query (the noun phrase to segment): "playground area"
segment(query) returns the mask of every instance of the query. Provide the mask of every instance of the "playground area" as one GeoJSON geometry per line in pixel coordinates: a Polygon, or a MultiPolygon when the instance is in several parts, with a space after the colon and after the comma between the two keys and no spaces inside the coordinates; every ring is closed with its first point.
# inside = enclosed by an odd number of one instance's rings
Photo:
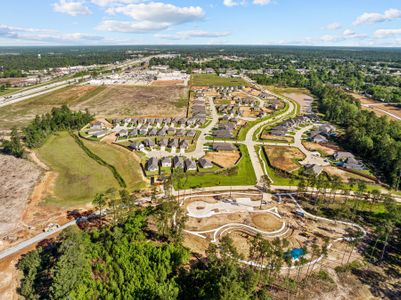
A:
{"type": "Polygon", "coordinates": [[[239,253],[243,255],[245,263],[253,263],[246,260],[249,258],[250,237],[259,234],[265,239],[272,240],[276,238],[285,239],[289,242],[287,255],[290,255],[293,261],[298,261],[302,257],[309,261],[320,259],[311,256],[310,250],[314,244],[321,249],[324,245],[328,246],[329,254],[339,259],[339,253],[348,246],[343,241],[351,238],[353,232],[365,230],[354,224],[321,218],[305,212],[292,194],[277,194],[273,196],[256,192],[246,192],[203,194],[187,196],[182,199],[182,207],[187,216],[185,228],[185,244],[194,252],[201,254],[205,253],[209,243],[218,243],[221,238],[226,235],[230,236],[239,253]]]}

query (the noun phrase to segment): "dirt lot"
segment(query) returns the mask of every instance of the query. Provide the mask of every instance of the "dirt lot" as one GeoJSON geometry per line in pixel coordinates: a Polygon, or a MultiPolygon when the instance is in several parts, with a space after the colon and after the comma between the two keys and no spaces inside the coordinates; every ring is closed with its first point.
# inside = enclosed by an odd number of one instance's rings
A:
{"type": "Polygon", "coordinates": [[[312,105],[313,98],[309,95],[301,93],[297,93],[294,92],[290,93],[283,93],[284,96],[289,98],[295,101],[300,104],[301,108],[301,112],[308,113],[310,113],[312,109],[312,105]]]}
{"type": "Polygon", "coordinates": [[[208,152],[205,156],[204,158],[211,161],[217,165],[218,165],[224,168],[229,168],[234,166],[239,159],[240,157],[240,152],[238,151],[222,151],[218,152],[208,152]]]}
{"type": "Polygon", "coordinates": [[[152,86],[180,86],[184,85],[184,81],[182,80],[156,80],[151,83],[152,86]]]}
{"type": "Polygon", "coordinates": [[[364,181],[368,183],[374,183],[374,181],[372,180],[370,180],[362,176],[359,176],[355,174],[348,172],[345,171],[332,166],[326,166],[325,168],[324,166],[324,171],[331,176],[339,176],[342,180],[344,182],[348,183],[350,179],[355,179],[364,181]]]}
{"type": "Polygon", "coordinates": [[[361,95],[353,93],[351,93],[352,96],[361,102],[362,106],[362,108],[371,111],[373,111],[376,115],[381,116],[386,116],[394,120],[400,120],[401,116],[401,108],[395,107],[397,106],[388,105],[384,103],[370,99],[361,95]]]}
{"type": "Polygon", "coordinates": [[[302,142],[302,143],[307,150],[313,151],[317,151],[321,153],[326,156],[330,156],[337,152],[341,150],[337,145],[329,143],[321,144],[310,142],[302,142]]]}
{"type": "Polygon", "coordinates": [[[108,86],[102,92],[95,96],[74,106],[75,109],[83,109],[87,108],[93,113],[101,117],[118,118],[130,116],[163,117],[167,117],[186,116],[187,108],[185,105],[180,105],[180,98],[187,96],[187,89],[182,87],[168,86],[164,87],[148,86],[144,87],[136,86],[108,86]]]}
{"type": "Polygon", "coordinates": [[[300,168],[300,164],[296,161],[303,160],[305,156],[299,149],[294,147],[280,146],[266,146],[264,147],[270,163],[274,167],[288,172],[292,172],[300,168]]]}
{"type": "MultiPolygon", "coordinates": [[[[0,155],[0,237],[3,237],[7,234],[17,229],[21,224],[21,218],[31,192],[39,178],[41,171],[36,165],[26,160],[19,159],[9,156],[0,155]]],[[[2,241],[0,241],[0,249],[1,245],[2,241]]]]}
{"type": "Polygon", "coordinates": [[[294,138],[290,136],[277,136],[269,134],[262,133],[264,134],[261,135],[261,139],[266,140],[278,141],[279,142],[292,143],[294,142],[294,138]]]}

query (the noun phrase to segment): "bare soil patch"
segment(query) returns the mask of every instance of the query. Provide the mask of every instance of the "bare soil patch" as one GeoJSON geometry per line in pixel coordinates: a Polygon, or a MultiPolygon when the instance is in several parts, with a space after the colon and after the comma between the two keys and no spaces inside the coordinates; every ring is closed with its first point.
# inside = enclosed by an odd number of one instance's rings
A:
{"type": "Polygon", "coordinates": [[[159,117],[186,117],[187,107],[180,105],[180,99],[187,96],[187,88],[182,87],[170,86],[156,87],[158,86],[107,86],[102,92],[75,106],[74,109],[83,109],[87,108],[93,113],[100,117],[119,118],[130,116],[159,117]]]}
{"type": "Polygon", "coordinates": [[[329,143],[321,144],[310,142],[302,142],[302,143],[307,150],[312,151],[317,151],[321,153],[326,156],[330,156],[341,150],[337,145],[329,143]]]}
{"type": "Polygon", "coordinates": [[[280,146],[265,146],[264,148],[268,157],[270,164],[274,167],[288,172],[292,172],[300,168],[298,161],[303,160],[305,156],[299,149],[294,147],[280,146]]]}
{"type": "Polygon", "coordinates": [[[268,140],[277,141],[279,142],[292,143],[294,142],[294,138],[290,136],[277,136],[265,133],[261,135],[261,139],[268,140]]]}
{"type": "Polygon", "coordinates": [[[216,164],[224,168],[229,168],[235,166],[236,162],[240,159],[240,152],[236,151],[221,151],[219,152],[208,152],[205,156],[206,159],[211,161],[216,164]]]}
{"type": "Polygon", "coordinates": [[[363,181],[370,183],[374,183],[374,181],[372,180],[370,180],[362,176],[359,176],[356,174],[345,171],[332,166],[326,166],[325,168],[324,166],[324,171],[331,176],[339,176],[342,180],[343,181],[347,183],[351,180],[349,179],[355,179],[363,181]]]}
{"type": "Polygon", "coordinates": [[[400,120],[397,118],[401,118],[401,108],[370,99],[364,96],[354,93],[349,93],[362,104],[362,108],[373,112],[378,116],[380,117],[382,116],[386,116],[394,120],[400,120]],[[395,117],[391,115],[395,115],[397,117],[395,117]]]}
{"type": "Polygon", "coordinates": [[[284,96],[289,98],[297,102],[301,107],[301,112],[307,113],[311,112],[312,108],[312,104],[313,98],[309,95],[301,93],[297,93],[293,92],[291,93],[283,93],[284,96]]]}
{"type": "Polygon", "coordinates": [[[265,231],[274,231],[279,229],[282,225],[282,220],[276,217],[271,214],[265,213],[255,213],[251,215],[251,219],[254,225],[258,228],[265,231]]]}
{"type": "Polygon", "coordinates": [[[151,85],[154,86],[180,86],[184,85],[184,81],[182,80],[154,80],[156,81],[152,81],[151,85]]]}
{"type": "Polygon", "coordinates": [[[31,191],[38,180],[41,173],[41,170],[31,162],[10,156],[0,155],[0,236],[3,237],[9,233],[17,229],[20,224],[22,215],[31,191]]]}

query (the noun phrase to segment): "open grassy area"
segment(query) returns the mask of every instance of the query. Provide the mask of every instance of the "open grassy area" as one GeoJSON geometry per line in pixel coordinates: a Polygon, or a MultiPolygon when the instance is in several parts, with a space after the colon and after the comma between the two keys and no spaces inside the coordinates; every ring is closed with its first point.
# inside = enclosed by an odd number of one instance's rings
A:
{"type": "Polygon", "coordinates": [[[92,97],[104,90],[104,87],[84,86],[67,86],[69,87],[62,88],[56,91],[45,94],[23,101],[0,108],[0,129],[9,129],[14,126],[26,126],[36,115],[50,112],[53,107],[57,107],[66,104],[74,108],[75,105],[92,97]]]}
{"type": "Polygon", "coordinates": [[[249,85],[246,81],[241,78],[227,78],[221,77],[215,74],[193,74],[191,77],[190,84],[193,86],[247,86],[249,85]]]}
{"type": "Polygon", "coordinates": [[[119,188],[119,186],[109,169],[100,165],[92,159],[79,147],[71,136],[66,132],[62,132],[51,136],[45,144],[37,150],[38,156],[54,171],[58,174],[53,187],[48,187],[48,195],[45,202],[62,206],[70,206],[79,203],[83,203],[91,201],[97,192],[103,192],[111,187],[119,188]]]}
{"type": "Polygon", "coordinates": [[[134,158],[133,153],[126,149],[122,147],[115,145],[111,145],[103,143],[98,142],[94,142],[87,140],[83,140],[85,146],[89,148],[93,152],[109,164],[114,166],[118,172],[123,178],[127,185],[127,190],[131,191],[139,189],[145,186],[145,183],[142,179],[142,173],[141,169],[140,162],[134,158]]]}
{"type": "MultiPolygon", "coordinates": [[[[191,175],[181,180],[181,189],[198,188],[204,187],[219,186],[231,186],[252,185],[256,184],[256,178],[249,155],[249,154],[245,145],[239,145],[242,156],[240,160],[237,165],[237,171],[234,175],[226,174],[222,174],[227,171],[223,171],[215,174],[197,174],[191,175]]],[[[177,182],[174,182],[175,188],[178,188],[177,182]]]]}

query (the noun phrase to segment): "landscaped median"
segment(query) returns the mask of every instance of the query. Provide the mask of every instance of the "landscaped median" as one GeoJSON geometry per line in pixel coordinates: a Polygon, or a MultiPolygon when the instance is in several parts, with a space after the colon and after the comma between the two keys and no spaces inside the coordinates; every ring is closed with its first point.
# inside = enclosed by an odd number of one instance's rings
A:
{"type": "MultiPolygon", "coordinates": [[[[237,140],[240,141],[244,141],[249,130],[253,127],[262,122],[264,122],[270,120],[279,115],[283,114],[288,111],[289,107],[288,103],[286,101],[285,103],[285,107],[280,110],[276,111],[270,115],[263,118],[258,119],[254,121],[248,122],[245,126],[241,128],[240,132],[239,132],[237,140]]],[[[259,129],[255,131],[254,138],[259,134],[260,130],[261,129],[259,129]]],[[[276,121],[274,122],[279,122],[281,119],[276,121]]]]}
{"type": "Polygon", "coordinates": [[[241,152],[241,157],[237,163],[235,167],[211,174],[209,173],[203,173],[199,172],[193,175],[186,176],[180,180],[180,184],[175,180],[174,185],[175,189],[181,189],[200,188],[216,186],[231,186],[254,185],[256,184],[256,177],[248,151],[245,145],[238,145],[241,152]]]}

